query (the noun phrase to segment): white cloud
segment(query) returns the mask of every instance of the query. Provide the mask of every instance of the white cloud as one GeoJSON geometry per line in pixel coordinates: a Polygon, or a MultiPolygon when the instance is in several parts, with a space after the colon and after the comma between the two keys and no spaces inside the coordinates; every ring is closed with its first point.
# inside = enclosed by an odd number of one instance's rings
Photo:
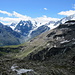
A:
{"type": "Polygon", "coordinates": [[[7,17],[3,18],[5,17],[0,17],[0,20],[4,21],[11,22],[19,21],[21,19],[19,18],[11,18],[7,17]]]}
{"type": "Polygon", "coordinates": [[[24,16],[14,11],[13,10],[13,14],[16,18],[17,17],[23,18],[24,16]]]}
{"type": "Polygon", "coordinates": [[[14,11],[13,10],[13,14],[15,17],[24,18],[28,18],[26,17],[30,18],[30,17],[20,14],[14,11]]]}
{"type": "Polygon", "coordinates": [[[0,17],[0,21],[4,24],[9,24],[18,22],[22,19],[20,18],[14,18],[4,17],[0,17]]]}
{"type": "Polygon", "coordinates": [[[21,18],[23,20],[30,20],[31,18],[31,17],[24,15],[18,13],[14,11],[13,10],[13,15],[16,17],[21,18]]]}
{"type": "Polygon", "coordinates": [[[58,18],[54,18],[48,17],[45,15],[41,16],[43,17],[38,17],[34,19],[34,20],[38,22],[38,24],[39,26],[41,22],[41,25],[48,23],[50,21],[58,21],[59,19],[58,18]]]}
{"type": "Polygon", "coordinates": [[[40,20],[48,21],[52,21],[50,20],[54,21],[59,20],[58,18],[54,18],[48,17],[45,15],[44,15],[41,17],[34,18],[39,20],[42,21],[40,20]]]}
{"type": "Polygon", "coordinates": [[[57,14],[61,15],[66,15],[67,16],[75,14],[75,10],[71,10],[67,11],[62,11],[57,14]]]}
{"type": "Polygon", "coordinates": [[[1,13],[6,14],[9,16],[13,16],[12,17],[14,16],[14,18],[6,17],[0,17],[0,22],[4,22],[4,24],[11,24],[13,22],[19,22],[21,20],[31,20],[31,17],[24,15],[22,15],[14,11],[12,12],[14,13],[9,13],[6,11],[4,11],[0,10],[1,13]]]}
{"type": "Polygon", "coordinates": [[[12,14],[6,11],[4,11],[0,10],[0,13],[7,14],[8,16],[12,16],[12,14]]]}
{"type": "Polygon", "coordinates": [[[44,10],[49,10],[46,8],[44,8],[44,10]]]}
{"type": "Polygon", "coordinates": [[[75,4],[73,4],[73,8],[75,9],[75,4]]]}
{"type": "MultiPolygon", "coordinates": [[[[31,20],[34,24],[36,20],[37,21],[39,26],[41,22],[43,24],[50,22],[48,21],[55,21],[60,20],[58,18],[54,18],[48,17],[45,15],[41,16],[43,17],[32,18],[28,16],[20,14],[14,11],[12,12],[14,13],[9,13],[6,11],[5,11],[8,16],[10,16],[14,17],[15,18],[7,17],[0,17],[0,22],[4,23],[3,22],[5,23],[3,24],[10,24],[14,22],[18,23],[20,20],[26,20],[24,21],[29,20],[31,20]],[[8,14],[9,14],[10,15],[8,15],[8,14]]],[[[4,13],[3,12],[3,14],[4,14],[4,13]]]]}

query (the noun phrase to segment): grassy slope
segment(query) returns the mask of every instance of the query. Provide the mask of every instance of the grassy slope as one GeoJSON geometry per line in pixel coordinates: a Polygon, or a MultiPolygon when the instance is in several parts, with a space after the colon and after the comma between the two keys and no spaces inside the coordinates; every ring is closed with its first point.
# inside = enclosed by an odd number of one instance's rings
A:
{"type": "MultiPolygon", "coordinates": [[[[19,53],[17,53],[15,57],[18,58],[24,58],[25,57],[32,52],[35,51],[35,53],[38,51],[42,50],[47,44],[48,40],[49,41],[46,36],[47,36],[48,33],[50,33],[50,31],[46,31],[48,32],[43,33],[40,35],[34,38],[26,43],[25,43],[23,47],[19,53]]],[[[52,29],[51,31],[53,31],[52,29]]]]}
{"type": "MultiPolygon", "coordinates": [[[[12,49],[17,48],[18,50],[18,52],[15,52],[17,53],[12,55],[16,58],[24,58],[25,57],[32,52],[35,51],[35,53],[40,50],[42,50],[42,48],[43,48],[48,45],[46,44],[50,41],[48,40],[52,41],[54,39],[50,38],[48,39],[46,36],[51,32],[54,30],[49,30],[51,31],[48,31],[44,33],[43,33],[40,35],[36,37],[25,43],[18,45],[5,46],[2,48],[8,48],[12,49]]],[[[58,31],[58,33],[59,33],[59,32],[58,31]]],[[[10,49],[10,51],[11,51],[11,50],[10,49]]]]}
{"type": "Polygon", "coordinates": [[[45,33],[40,35],[25,43],[19,45],[15,45],[7,46],[0,47],[0,51],[2,47],[4,51],[2,51],[3,53],[0,52],[2,55],[5,51],[6,55],[8,52],[7,51],[9,48],[10,53],[13,53],[13,57],[16,58],[23,58],[27,56],[29,54],[34,51],[36,52],[37,49],[38,51],[43,49],[41,49],[43,45],[44,47],[47,42],[47,39],[45,42],[46,36],[47,33],[48,35],[49,31],[48,31],[46,32],[45,33]]]}

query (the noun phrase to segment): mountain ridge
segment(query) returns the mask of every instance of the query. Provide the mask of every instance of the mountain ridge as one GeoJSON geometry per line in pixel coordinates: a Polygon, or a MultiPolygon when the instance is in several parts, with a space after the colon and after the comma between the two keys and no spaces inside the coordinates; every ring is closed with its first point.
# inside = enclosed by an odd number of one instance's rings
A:
{"type": "Polygon", "coordinates": [[[9,27],[5,25],[4,26],[1,22],[0,25],[0,46],[9,45],[14,45],[21,44],[21,41],[20,41],[22,38],[21,34],[18,33],[14,31],[9,27]]]}
{"type": "MultiPolygon", "coordinates": [[[[50,29],[53,29],[60,25],[59,24],[62,24],[65,23],[66,21],[75,19],[75,14],[62,18],[61,20],[55,22],[55,21],[50,21],[48,23],[45,23],[43,24],[38,22],[38,21],[35,21],[35,20],[29,20],[32,23],[32,29],[30,30],[30,33],[28,33],[29,35],[27,35],[27,37],[40,27],[44,25],[50,27],[50,29]]],[[[28,21],[23,21],[21,20],[21,22],[28,22],[28,21]]],[[[20,32],[16,29],[17,32],[20,32]]],[[[16,26],[17,26],[20,22],[16,26]]],[[[15,30],[15,29],[14,30],[15,30]]],[[[23,32],[24,33],[24,32],[23,32]]]]}
{"type": "MultiPolygon", "coordinates": [[[[31,20],[26,21],[22,20],[18,23],[13,23],[10,25],[8,26],[12,28],[15,33],[15,35],[14,35],[15,37],[16,33],[21,34],[19,35],[23,37],[24,38],[20,39],[20,42],[23,43],[27,41],[27,40],[31,40],[30,39],[35,37],[41,34],[42,33],[43,33],[48,30],[50,29],[51,30],[57,27],[58,26],[60,25],[58,24],[63,24],[65,22],[69,20],[75,19],[75,15],[70,15],[72,16],[68,16],[56,22],[54,21],[50,21],[44,25],[41,24],[43,23],[37,23],[37,21],[31,20]],[[24,39],[24,41],[21,40],[24,39]],[[17,32],[15,32],[15,31],[16,31],[17,32]],[[21,41],[22,41],[23,42],[21,42],[21,41]]],[[[10,31],[10,29],[9,27],[7,31],[10,31]]],[[[1,23],[1,25],[2,25],[2,24],[1,23]]]]}

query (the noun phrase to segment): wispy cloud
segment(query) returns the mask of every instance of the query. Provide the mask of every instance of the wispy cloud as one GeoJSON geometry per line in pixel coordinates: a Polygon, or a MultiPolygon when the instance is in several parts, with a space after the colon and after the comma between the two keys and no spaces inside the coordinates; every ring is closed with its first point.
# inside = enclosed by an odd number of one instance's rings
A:
{"type": "Polygon", "coordinates": [[[1,22],[6,25],[8,24],[9,25],[12,23],[16,23],[20,21],[22,19],[20,18],[16,18],[4,17],[0,17],[0,22],[1,22]]]}
{"type": "Polygon", "coordinates": [[[49,10],[46,8],[44,8],[44,10],[49,10]]]}
{"type": "MultiPolygon", "coordinates": [[[[26,20],[24,21],[28,20],[32,20],[33,22],[36,21],[39,23],[42,23],[42,24],[47,23],[50,21],[55,21],[60,20],[58,18],[54,18],[48,17],[45,15],[41,16],[43,17],[32,18],[26,15],[21,15],[23,14],[18,13],[15,11],[14,11],[11,13],[10,13],[6,11],[2,12],[4,11],[0,10],[3,14],[7,14],[9,16],[7,17],[0,17],[0,22],[4,23],[3,22],[5,23],[3,24],[10,24],[14,22],[18,23],[20,20],[26,20]],[[11,16],[15,18],[13,18],[9,17],[11,16]]],[[[39,25],[41,24],[37,24],[39,25]]]]}
{"type": "Polygon", "coordinates": [[[67,11],[62,11],[57,14],[61,15],[66,15],[67,16],[75,14],[75,10],[71,10],[67,11]]]}
{"type": "Polygon", "coordinates": [[[31,17],[24,15],[18,13],[14,11],[13,12],[13,16],[18,17],[16,18],[21,18],[23,21],[24,19],[27,20],[31,19],[31,17]]]}
{"type": "Polygon", "coordinates": [[[10,12],[0,10],[0,13],[5,14],[9,15],[7,16],[9,17],[0,17],[0,21],[3,22],[4,22],[4,25],[6,21],[6,24],[11,24],[13,22],[19,22],[21,20],[30,20],[31,18],[31,17],[24,15],[18,13],[14,11],[12,13],[8,13],[10,12]],[[10,18],[10,16],[14,17],[15,18],[10,18]]]}
{"type": "Polygon", "coordinates": [[[8,16],[12,16],[12,14],[6,11],[4,11],[0,10],[0,13],[7,14],[8,16]]]}
{"type": "Polygon", "coordinates": [[[75,9],[75,4],[73,4],[73,9],[75,9]]]}
{"type": "Polygon", "coordinates": [[[38,26],[39,26],[41,22],[41,25],[43,25],[51,21],[57,21],[61,19],[56,18],[48,17],[45,15],[41,16],[43,17],[38,17],[34,19],[34,20],[38,22],[38,26]]]}

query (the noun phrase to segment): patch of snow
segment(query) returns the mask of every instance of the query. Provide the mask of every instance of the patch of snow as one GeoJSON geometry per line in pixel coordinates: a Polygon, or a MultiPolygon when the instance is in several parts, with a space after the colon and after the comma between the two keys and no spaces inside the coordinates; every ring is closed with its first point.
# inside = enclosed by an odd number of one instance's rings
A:
{"type": "Polygon", "coordinates": [[[65,17],[62,21],[62,24],[64,24],[67,20],[65,17]]]}
{"type": "Polygon", "coordinates": [[[12,72],[13,71],[17,70],[15,68],[19,67],[15,65],[14,64],[11,68],[12,72]]]}
{"type": "Polygon", "coordinates": [[[30,31],[28,35],[28,37],[31,37],[31,33],[39,27],[36,27],[31,30],[30,31]]]}
{"type": "Polygon", "coordinates": [[[53,29],[57,27],[57,24],[56,26],[54,24],[46,25],[51,28],[49,29],[53,29]]]}
{"type": "Polygon", "coordinates": [[[33,71],[32,69],[20,69],[15,71],[17,71],[17,75],[18,73],[20,75],[20,74],[28,72],[33,71]]]}
{"type": "Polygon", "coordinates": [[[56,40],[59,40],[59,37],[57,37],[56,40]]]}
{"type": "Polygon", "coordinates": [[[54,47],[57,47],[55,44],[54,47]]]}
{"type": "Polygon", "coordinates": [[[11,27],[14,31],[15,27],[16,26],[10,26],[10,29],[11,27]]]}
{"type": "Polygon", "coordinates": [[[55,25],[58,25],[63,24],[67,21],[71,20],[75,20],[75,14],[71,15],[61,19],[61,20],[56,22],[55,25]]]}
{"type": "Polygon", "coordinates": [[[49,44],[48,42],[47,46],[51,45],[49,44]]]}
{"type": "Polygon", "coordinates": [[[24,23],[24,27],[26,24],[27,23],[24,23]]]}
{"type": "Polygon", "coordinates": [[[18,32],[22,32],[20,30],[16,29],[15,31],[18,32]]]}
{"type": "Polygon", "coordinates": [[[64,35],[62,38],[64,39],[64,35]]]}
{"type": "Polygon", "coordinates": [[[27,35],[27,33],[24,33],[24,35],[27,35]]]}
{"type": "Polygon", "coordinates": [[[59,43],[62,43],[60,44],[66,43],[71,41],[65,40],[59,43]]]}
{"type": "Polygon", "coordinates": [[[20,74],[28,72],[33,71],[32,69],[15,69],[19,67],[15,65],[14,64],[11,68],[12,71],[16,71],[18,75],[22,75],[20,74]]]}
{"type": "Polygon", "coordinates": [[[27,26],[30,27],[30,25],[27,26]]]}
{"type": "Polygon", "coordinates": [[[22,26],[22,24],[19,25],[22,26]]]}
{"type": "Polygon", "coordinates": [[[13,23],[10,25],[8,26],[10,27],[14,30],[16,27],[18,23],[13,23]]]}

